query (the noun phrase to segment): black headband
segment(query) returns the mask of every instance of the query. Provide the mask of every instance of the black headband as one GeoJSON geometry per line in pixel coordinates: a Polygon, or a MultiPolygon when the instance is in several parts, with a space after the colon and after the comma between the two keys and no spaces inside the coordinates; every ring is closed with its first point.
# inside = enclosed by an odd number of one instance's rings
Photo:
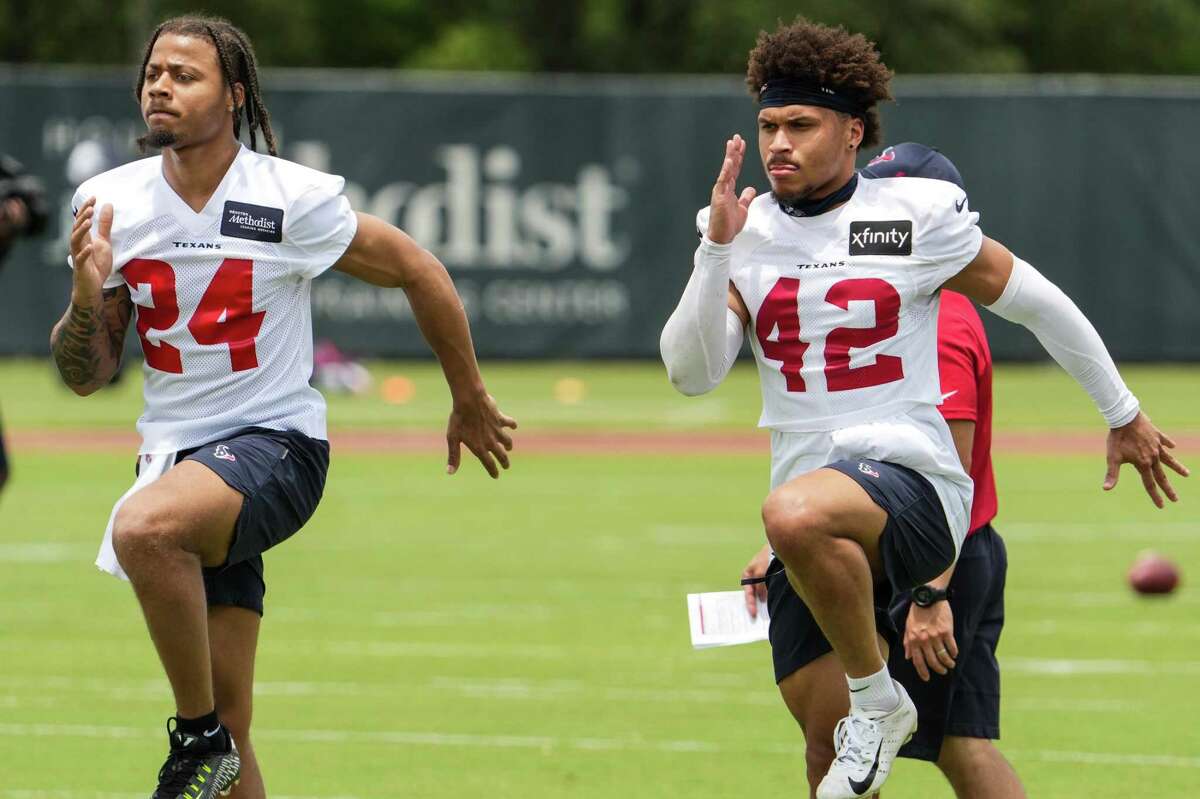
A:
{"type": "Polygon", "coordinates": [[[808,105],[828,108],[862,118],[866,116],[867,109],[858,103],[830,88],[806,81],[784,78],[776,78],[764,83],[759,92],[759,103],[761,107],[779,107],[791,105],[808,105]]]}

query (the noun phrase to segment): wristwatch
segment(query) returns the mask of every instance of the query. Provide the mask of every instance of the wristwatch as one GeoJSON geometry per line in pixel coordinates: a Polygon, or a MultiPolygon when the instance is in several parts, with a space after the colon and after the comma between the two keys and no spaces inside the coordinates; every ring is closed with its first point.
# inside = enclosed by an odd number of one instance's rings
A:
{"type": "Polygon", "coordinates": [[[947,600],[953,596],[950,588],[942,589],[935,588],[929,585],[921,585],[911,590],[910,595],[913,603],[920,607],[925,608],[929,607],[940,601],[947,600]]]}

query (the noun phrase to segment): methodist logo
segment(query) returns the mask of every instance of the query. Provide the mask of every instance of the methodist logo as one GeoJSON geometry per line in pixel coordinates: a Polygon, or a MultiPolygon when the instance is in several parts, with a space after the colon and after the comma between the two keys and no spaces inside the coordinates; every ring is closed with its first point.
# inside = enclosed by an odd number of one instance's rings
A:
{"type": "Polygon", "coordinates": [[[221,235],[263,242],[278,243],[282,241],[282,224],[284,211],[280,209],[231,201],[227,201],[224,206],[221,228],[221,235]]]}
{"type": "Polygon", "coordinates": [[[905,256],[912,254],[912,220],[896,220],[894,221],[859,221],[851,222],[849,236],[849,255],[882,255],[905,256]]]}
{"type": "MultiPolygon", "coordinates": [[[[632,254],[633,190],[642,168],[632,157],[617,157],[613,163],[577,162],[572,175],[561,178],[548,165],[563,160],[566,151],[544,153],[530,143],[519,147],[502,144],[484,147],[463,143],[438,146],[428,159],[435,170],[421,179],[390,182],[368,191],[363,185],[348,182],[344,189],[352,205],[396,225],[433,252],[457,274],[469,270],[536,270],[549,273],[581,266],[592,272],[610,272],[625,266],[632,254]]],[[[325,142],[311,141],[291,145],[294,160],[321,171],[329,171],[332,156],[325,142]]],[[[652,197],[638,214],[643,217],[659,202],[652,197]]],[[[423,162],[424,154],[413,155],[413,163],[423,162]]]]}

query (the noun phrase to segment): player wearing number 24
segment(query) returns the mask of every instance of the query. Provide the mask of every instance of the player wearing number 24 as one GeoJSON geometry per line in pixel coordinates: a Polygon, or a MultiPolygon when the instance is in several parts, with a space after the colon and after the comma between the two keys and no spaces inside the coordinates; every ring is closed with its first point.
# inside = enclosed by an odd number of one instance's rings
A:
{"type": "Polygon", "coordinates": [[[131,580],[175,697],[175,717],[168,723],[170,753],[160,773],[154,799],[206,798],[232,790],[237,799],[265,796],[249,733],[254,658],[265,589],[262,552],[299,530],[315,509],[323,490],[328,463],[324,400],[308,383],[313,368],[310,283],[330,268],[378,286],[404,288],[422,332],[441,362],[452,398],[447,434],[449,473],[456,472],[464,444],[494,477],[509,466],[513,420],[500,412],[480,376],[462,303],[442,263],[398,229],[350,208],[339,178],[277,158],[269,115],[261,99],[253,49],[246,35],[223,19],[184,16],[163,22],[150,38],[137,82],[137,97],[148,129],[142,143],[162,152],[90,179],[74,195],[70,262],[74,269],[70,305],[51,335],[52,351],[63,379],[78,395],[89,395],[109,381],[119,363],[131,313],[145,357],[145,409],[137,425],[142,435],[138,480],[114,508],[97,563],[103,569],[131,580]],[[240,142],[244,115],[251,147],[240,142]],[[260,134],[270,155],[256,152],[260,134]]]}
{"type": "Polygon", "coordinates": [[[1109,425],[1107,490],[1116,484],[1121,463],[1134,463],[1154,504],[1177,499],[1163,468],[1188,473],[1168,451],[1174,444],[1143,415],[1096,332],[1075,305],[1036,269],[981,232],[963,191],[950,182],[912,177],[859,180],[853,171],[857,154],[880,140],[878,103],[890,98],[890,72],[867,39],[801,19],[761,35],[750,57],[746,81],[758,103],[758,149],[773,191],[757,198],[755,188],[735,189],[747,147],[739,135],[728,140],[709,205],[696,218],[701,241],[688,284],[661,337],[661,351],[672,383],[686,395],[708,392],[725,378],[748,329],[763,391],[762,425],[771,429],[771,491],[761,508],[766,534],[776,557],[767,573],[768,594],[793,591],[812,614],[808,624],[772,625],[770,636],[781,694],[802,726],[833,690],[849,691],[850,714],[837,724],[833,742],[808,743],[809,787],[819,799],[848,799],[872,794],[884,784],[897,751],[916,729],[916,711],[904,688],[889,678],[875,617],[894,591],[908,591],[939,576],[955,561],[969,525],[972,489],[941,414],[936,340],[940,288],[955,289],[1007,319],[1025,325],[1092,397],[1109,425]],[[846,672],[846,683],[837,686],[818,665],[831,649],[846,672]]]}

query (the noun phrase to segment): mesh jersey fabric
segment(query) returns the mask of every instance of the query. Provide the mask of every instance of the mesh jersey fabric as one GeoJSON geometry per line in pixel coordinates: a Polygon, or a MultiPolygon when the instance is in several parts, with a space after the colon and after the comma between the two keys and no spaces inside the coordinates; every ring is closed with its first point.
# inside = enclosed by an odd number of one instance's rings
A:
{"type": "Polygon", "coordinates": [[[104,287],[128,286],[136,309],[135,327],[145,354],[144,411],[138,423],[143,453],[166,453],[198,446],[249,426],[297,431],[314,438],[326,439],[325,400],[309,385],[312,369],[310,281],[332,266],[347,248],[357,229],[357,219],[342,191],[344,179],[242,148],[205,207],[197,213],[183,202],[162,176],[162,157],[145,158],[90,179],[76,191],[72,211],[92,196],[113,206],[113,270],[104,287]]]}

